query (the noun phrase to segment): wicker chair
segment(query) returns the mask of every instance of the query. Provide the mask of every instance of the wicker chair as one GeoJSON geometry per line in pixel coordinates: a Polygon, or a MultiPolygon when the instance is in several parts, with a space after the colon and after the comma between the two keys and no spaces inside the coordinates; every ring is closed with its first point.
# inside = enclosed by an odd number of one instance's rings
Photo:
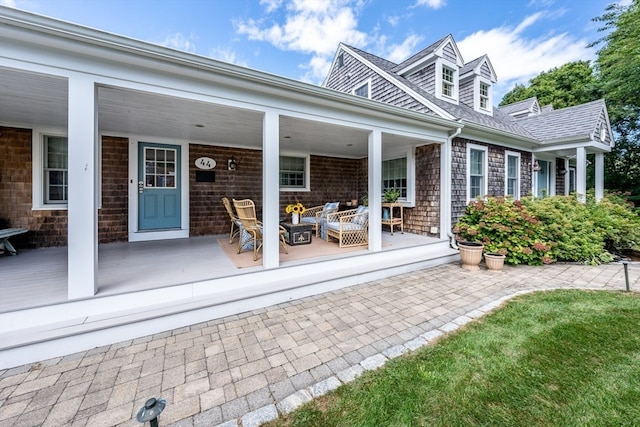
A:
{"type": "Polygon", "coordinates": [[[236,237],[239,237],[240,229],[241,225],[239,220],[234,211],[230,201],[227,197],[222,197],[222,202],[229,216],[231,225],[230,226],[229,243],[232,244],[236,237]]]}
{"type": "Polygon", "coordinates": [[[327,215],[331,213],[337,212],[339,208],[339,202],[327,202],[326,204],[313,207],[306,209],[304,213],[300,216],[300,222],[305,224],[309,224],[313,225],[315,232],[316,238],[320,235],[323,220],[325,220],[327,215]]]}
{"type": "Polygon", "coordinates": [[[368,245],[368,207],[364,206],[357,207],[359,208],[334,213],[327,215],[325,226],[327,242],[331,238],[337,239],[340,247],[346,247],[363,246],[368,245]]]}
{"type": "MultiPolygon", "coordinates": [[[[233,204],[237,213],[238,220],[240,221],[241,227],[240,236],[238,246],[238,255],[246,247],[249,242],[252,242],[253,252],[253,259],[257,262],[257,256],[259,251],[262,246],[263,234],[262,232],[263,228],[262,222],[257,219],[254,201],[249,199],[237,200],[233,199],[233,204]]],[[[280,225],[279,233],[280,243],[286,253],[289,253],[286,246],[285,235],[286,230],[280,225]]]]}

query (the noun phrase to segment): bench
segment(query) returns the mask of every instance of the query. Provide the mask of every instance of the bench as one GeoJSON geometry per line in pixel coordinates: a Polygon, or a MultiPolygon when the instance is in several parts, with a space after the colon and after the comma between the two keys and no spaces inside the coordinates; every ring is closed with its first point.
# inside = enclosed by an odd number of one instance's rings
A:
{"type": "Polygon", "coordinates": [[[11,255],[17,255],[17,251],[11,244],[8,239],[13,236],[28,232],[28,229],[24,228],[9,228],[0,230],[0,250],[4,249],[4,250],[8,251],[11,255]]]}

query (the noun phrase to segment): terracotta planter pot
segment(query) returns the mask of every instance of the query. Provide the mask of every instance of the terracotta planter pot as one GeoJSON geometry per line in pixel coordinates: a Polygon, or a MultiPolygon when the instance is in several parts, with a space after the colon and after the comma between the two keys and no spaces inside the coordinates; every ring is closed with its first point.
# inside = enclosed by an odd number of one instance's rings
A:
{"type": "Polygon", "coordinates": [[[460,251],[460,255],[462,263],[462,268],[469,270],[475,271],[480,269],[479,265],[482,259],[482,255],[484,247],[483,244],[476,242],[458,242],[458,247],[460,251]]]}
{"type": "Polygon", "coordinates": [[[486,265],[488,270],[501,272],[504,266],[504,263],[506,256],[501,254],[495,253],[486,253],[484,256],[486,265]]]}

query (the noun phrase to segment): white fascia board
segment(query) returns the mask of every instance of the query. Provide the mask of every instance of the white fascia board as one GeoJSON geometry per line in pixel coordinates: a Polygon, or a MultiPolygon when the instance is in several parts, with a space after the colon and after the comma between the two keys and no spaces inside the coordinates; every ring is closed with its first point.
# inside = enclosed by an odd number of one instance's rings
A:
{"type": "Polygon", "coordinates": [[[441,116],[446,119],[453,120],[457,118],[436,105],[430,102],[419,94],[408,87],[399,81],[390,79],[387,73],[372,63],[356,53],[346,48],[345,48],[350,54],[358,58],[366,65],[376,72],[381,77],[391,83],[399,87],[408,94],[410,95],[427,107],[441,116]]]}
{"type": "MultiPolygon", "coordinates": [[[[471,135],[475,138],[482,138],[483,141],[487,142],[499,140],[503,142],[511,144],[515,147],[529,147],[524,149],[530,150],[541,145],[540,141],[534,138],[529,138],[509,132],[468,122],[463,121],[464,125],[463,132],[460,136],[467,135],[471,135]]],[[[500,145],[504,145],[501,142],[500,145]]]]}
{"type": "Polygon", "coordinates": [[[553,144],[545,144],[533,150],[535,152],[543,152],[563,150],[582,148],[582,147],[586,148],[588,152],[601,152],[605,153],[611,151],[611,147],[593,140],[589,137],[583,137],[583,139],[577,141],[575,137],[562,143],[560,141],[553,144]]]}

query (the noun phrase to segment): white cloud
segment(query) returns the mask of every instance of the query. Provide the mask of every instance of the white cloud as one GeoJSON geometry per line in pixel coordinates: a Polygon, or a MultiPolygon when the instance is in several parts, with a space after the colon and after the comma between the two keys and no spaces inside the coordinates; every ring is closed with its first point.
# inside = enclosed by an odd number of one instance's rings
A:
{"type": "MultiPolygon", "coordinates": [[[[392,62],[399,63],[416,53],[416,47],[424,38],[424,37],[413,34],[407,37],[401,44],[394,44],[383,48],[383,51],[378,55],[392,62]]],[[[380,41],[384,44],[386,38],[382,37],[380,41]]]]}
{"type": "Polygon", "coordinates": [[[494,95],[498,101],[509,90],[517,83],[524,84],[540,73],[573,61],[594,59],[594,50],[587,47],[588,42],[583,39],[578,39],[566,33],[558,34],[549,33],[535,38],[528,38],[523,34],[526,29],[547,15],[541,13],[537,13],[527,17],[514,28],[508,26],[504,26],[485,31],[478,31],[457,42],[458,46],[465,61],[468,62],[484,54],[488,55],[498,75],[498,83],[494,88],[494,95]]]}
{"type": "Polygon", "coordinates": [[[262,20],[242,20],[235,22],[236,31],[240,34],[246,35],[250,40],[265,41],[283,50],[311,54],[311,60],[300,67],[307,70],[303,79],[310,81],[321,81],[325,76],[336,48],[341,41],[361,48],[368,43],[367,35],[357,29],[357,9],[362,6],[360,1],[336,0],[319,1],[315,0],[294,0],[287,5],[286,19],[283,24],[277,23],[267,24],[262,20]]]}
{"type": "Polygon", "coordinates": [[[247,62],[239,58],[234,50],[229,47],[220,46],[210,50],[209,55],[214,58],[226,62],[231,63],[242,66],[248,66],[247,62]]]}
{"type": "Polygon", "coordinates": [[[173,34],[166,37],[164,41],[159,44],[161,44],[168,47],[193,53],[197,50],[194,42],[197,38],[193,33],[188,36],[186,36],[179,32],[173,34]]]}
{"type": "Polygon", "coordinates": [[[260,0],[258,4],[265,6],[265,12],[270,13],[278,9],[282,5],[283,1],[284,0],[260,0]]]}
{"type": "Polygon", "coordinates": [[[434,9],[438,9],[446,4],[445,0],[418,0],[416,4],[416,6],[426,6],[434,9]]]}
{"type": "Polygon", "coordinates": [[[0,0],[0,5],[9,7],[16,8],[16,5],[15,0],[0,0]]]}

